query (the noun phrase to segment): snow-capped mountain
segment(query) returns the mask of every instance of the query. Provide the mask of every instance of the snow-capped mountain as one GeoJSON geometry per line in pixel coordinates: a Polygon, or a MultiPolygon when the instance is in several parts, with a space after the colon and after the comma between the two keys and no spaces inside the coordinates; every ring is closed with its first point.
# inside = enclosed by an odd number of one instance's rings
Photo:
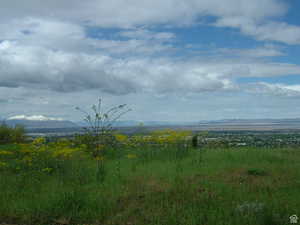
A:
{"type": "Polygon", "coordinates": [[[18,115],[7,118],[5,121],[6,124],[10,126],[22,125],[26,128],[30,129],[35,128],[63,128],[76,127],[78,126],[74,123],[70,121],[64,120],[61,118],[48,117],[41,115],[33,115],[29,116],[23,115],[18,115]]]}

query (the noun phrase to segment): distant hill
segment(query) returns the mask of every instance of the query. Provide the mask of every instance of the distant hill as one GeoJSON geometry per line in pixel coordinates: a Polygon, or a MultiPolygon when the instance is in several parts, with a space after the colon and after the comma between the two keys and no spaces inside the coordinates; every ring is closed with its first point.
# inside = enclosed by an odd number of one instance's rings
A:
{"type": "Polygon", "coordinates": [[[78,125],[70,121],[62,120],[27,120],[13,119],[10,119],[5,121],[5,122],[8,126],[12,126],[21,125],[28,129],[43,128],[69,128],[78,127],[78,125]]]}
{"type": "Polygon", "coordinates": [[[202,121],[197,124],[233,124],[231,125],[238,124],[253,124],[251,125],[258,124],[270,124],[268,125],[275,124],[298,124],[300,123],[300,119],[298,118],[294,118],[290,119],[226,119],[220,120],[206,121],[202,121]]]}
{"type": "MultiPolygon", "coordinates": [[[[163,129],[168,128],[175,129],[180,128],[178,129],[203,130],[265,130],[288,129],[300,129],[300,121],[299,117],[294,119],[226,119],[222,120],[202,121],[188,122],[156,121],[137,121],[133,120],[123,121],[117,121],[114,123],[114,127],[123,129],[132,128],[137,128],[142,126],[148,129],[163,129]]],[[[39,116],[37,117],[28,117],[34,119],[18,119],[10,118],[4,121],[9,126],[23,125],[26,129],[41,132],[45,130],[55,132],[55,129],[63,130],[66,132],[71,130],[74,131],[80,131],[82,127],[86,127],[89,125],[84,122],[73,122],[61,119],[48,118],[39,116]]]]}
{"type": "MultiPolygon", "coordinates": [[[[140,122],[136,121],[115,121],[113,124],[114,127],[125,127],[138,126],[140,122]]],[[[81,122],[76,122],[77,125],[81,127],[86,127],[90,125],[88,123],[84,121],[79,121],[81,122]]]]}
{"type": "MultiPolygon", "coordinates": [[[[143,126],[169,126],[186,125],[196,125],[199,123],[195,122],[181,122],[163,121],[138,121],[130,120],[128,121],[115,121],[113,124],[114,127],[137,127],[142,125],[143,126]]],[[[78,126],[85,127],[89,125],[85,122],[78,122],[76,123],[78,126]]]]}
{"type": "MultiPolygon", "coordinates": [[[[238,125],[242,125],[246,126],[247,125],[251,126],[256,125],[262,125],[260,126],[267,125],[300,125],[300,120],[299,118],[296,118],[292,119],[234,119],[212,120],[205,120],[192,122],[172,121],[133,121],[135,120],[127,121],[116,121],[114,124],[115,127],[134,127],[139,126],[142,124],[144,126],[154,127],[159,126],[171,126],[169,127],[176,126],[204,126],[202,125],[209,126],[229,125],[231,126],[238,125]]],[[[87,122],[77,122],[77,125],[81,127],[83,126],[87,126],[87,122]]]]}

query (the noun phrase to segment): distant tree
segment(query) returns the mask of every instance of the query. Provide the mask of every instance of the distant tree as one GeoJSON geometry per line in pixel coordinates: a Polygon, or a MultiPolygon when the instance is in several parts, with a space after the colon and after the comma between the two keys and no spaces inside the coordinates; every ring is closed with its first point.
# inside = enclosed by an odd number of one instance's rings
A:
{"type": "Polygon", "coordinates": [[[205,139],[208,135],[209,134],[208,131],[203,131],[201,132],[200,132],[196,134],[192,137],[192,145],[195,149],[196,148],[200,146],[200,141],[202,145],[205,143],[205,139]]]}
{"type": "Polygon", "coordinates": [[[25,131],[24,127],[20,126],[10,127],[4,122],[3,121],[0,125],[0,144],[19,143],[25,142],[26,137],[25,136],[25,131]]]}
{"type": "Polygon", "coordinates": [[[14,129],[12,133],[12,141],[15,143],[21,143],[25,141],[25,130],[23,126],[19,125],[17,125],[14,129]]]}
{"type": "Polygon", "coordinates": [[[11,133],[10,128],[4,123],[6,122],[2,122],[0,126],[0,144],[5,144],[9,143],[11,139],[10,135],[11,133]]]}

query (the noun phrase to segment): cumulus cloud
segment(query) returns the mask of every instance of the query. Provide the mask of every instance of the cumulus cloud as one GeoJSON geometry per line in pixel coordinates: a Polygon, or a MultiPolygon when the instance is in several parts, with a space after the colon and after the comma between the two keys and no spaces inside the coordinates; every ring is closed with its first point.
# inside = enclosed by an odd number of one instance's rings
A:
{"type": "Polygon", "coordinates": [[[98,53],[84,53],[61,51],[57,51],[37,46],[28,46],[20,45],[16,42],[4,41],[0,45],[0,86],[5,87],[19,87],[44,88],[61,92],[69,92],[80,91],[90,89],[98,89],[104,92],[118,95],[139,92],[199,92],[204,91],[227,90],[235,89],[234,78],[239,77],[261,77],[294,74],[300,74],[300,66],[291,64],[230,61],[212,61],[190,60],[185,62],[169,58],[146,58],[148,57],[122,59],[113,57],[98,53]]]}
{"type": "Polygon", "coordinates": [[[170,43],[175,36],[173,33],[167,32],[156,32],[143,29],[132,30],[128,30],[120,32],[115,36],[121,36],[129,38],[125,40],[113,39],[107,39],[105,36],[94,38],[88,36],[85,27],[78,24],[71,23],[54,19],[45,19],[29,17],[21,19],[15,19],[4,24],[0,24],[0,29],[2,33],[1,37],[2,41],[8,41],[16,43],[23,46],[35,46],[46,48],[52,50],[61,50],[71,52],[89,52],[89,53],[102,51],[108,54],[126,56],[124,55],[137,54],[150,55],[164,52],[173,51],[174,47],[170,43]]]}
{"type": "MultiPolygon", "coordinates": [[[[216,22],[211,25],[226,27],[238,28],[245,34],[253,36],[259,40],[272,40],[282,42],[289,44],[300,44],[300,27],[282,22],[275,22],[274,18],[282,16],[288,11],[288,7],[283,1],[277,0],[227,0],[225,4],[220,4],[220,0],[188,0],[184,1],[178,0],[168,0],[164,1],[156,0],[149,1],[133,0],[128,1],[114,0],[107,2],[100,0],[93,0],[86,2],[77,0],[73,1],[65,0],[61,1],[55,0],[41,4],[38,0],[28,0],[25,5],[16,0],[1,2],[0,13],[0,18],[6,22],[16,18],[23,18],[29,16],[36,17],[53,18],[73,23],[105,27],[132,28],[143,26],[150,27],[154,25],[169,25],[178,26],[195,24],[209,16],[215,17],[216,22]]],[[[145,36],[145,32],[140,30],[136,32],[124,32],[125,35],[145,36]]],[[[162,33],[152,37],[166,38],[170,38],[170,34],[166,33],[162,33]]]]}
{"type": "Polygon", "coordinates": [[[300,44],[300,27],[295,25],[291,25],[284,22],[277,22],[266,20],[267,21],[258,22],[251,19],[246,18],[242,17],[225,17],[217,20],[218,21],[214,24],[219,27],[226,27],[239,28],[243,33],[254,37],[258,40],[267,41],[276,41],[288,44],[300,44]]]}
{"type": "Polygon", "coordinates": [[[299,97],[300,95],[300,85],[289,85],[278,83],[273,83],[259,82],[257,83],[247,84],[245,89],[247,90],[245,91],[252,93],[269,95],[274,96],[293,97],[299,97]]]}
{"type": "Polygon", "coordinates": [[[178,64],[169,60],[137,59],[118,59],[99,54],[74,54],[66,52],[49,50],[44,48],[38,47],[19,46],[18,44],[6,41],[0,44],[0,64],[6,65],[0,68],[3,75],[0,78],[0,86],[5,87],[23,87],[46,88],[63,92],[69,92],[90,89],[99,89],[105,92],[116,94],[125,94],[138,91],[159,91],[174,90],[199,91],[225,87],[224,84],[229,82],[215,73],[206,72],[205,69],[195,69],[196,65],[182,63],[178,64]],[[167,80],[169,84],[161,85],[167,80]],[[173,85],[169,85],[171,81],[173,85]]]}
{"type": "MultiPolygon", "coordinates": [[[[278,76],[300,73],[299,65],[242,60],[238,59],[229,61],[223,58],[218,60],[189,59],[185,60],[161,56],[151,57],[151,50],[159,52],[169,48],[169,44],[175,37],[174,33],[164,32],[156,32],[145,29],[128,29],[117,34],[128,38],[128,40],[108,40],[89,37],[82,26],[56,20],[32,18],[28,18],[23,21],[16,20],[1,27],[5,40],[0,43],[0,87],[9,87],[14,88],[18,87],[42,89],[47,89],[60,92],[73,92],[94,89],[107,93],[118,95],[143,92],[160,93],[177,92],[181,93],[200,92],[237,89],[237,84],[233,81],[238,77],[255,77],[278,76]]],[[[281,53],[275,46],[267,45],[263,48],[240,50],[227,50],[246,57],[256,57],[281,55],[281,53]]]]}

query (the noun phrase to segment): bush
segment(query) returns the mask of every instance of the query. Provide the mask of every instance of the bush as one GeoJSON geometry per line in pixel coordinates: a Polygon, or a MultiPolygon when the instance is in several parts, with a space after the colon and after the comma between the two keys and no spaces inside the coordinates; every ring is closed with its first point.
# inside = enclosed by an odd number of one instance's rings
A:
{"type": "Polygon", "coordinates": [[[22,143],[25,142],[25,131],[24,127],[20,126],[10,127],[4,123],[0,125],[0,144],[18,143],[22,143]]]}
{"type": "Polygon", "coordinates": [[[248,175],[257,176],[263,176],[267,175],[266,171],[265,171],[261,169],[258,169],[254,168],[252,169],[248,169],[247,172],[248,175]]]}

